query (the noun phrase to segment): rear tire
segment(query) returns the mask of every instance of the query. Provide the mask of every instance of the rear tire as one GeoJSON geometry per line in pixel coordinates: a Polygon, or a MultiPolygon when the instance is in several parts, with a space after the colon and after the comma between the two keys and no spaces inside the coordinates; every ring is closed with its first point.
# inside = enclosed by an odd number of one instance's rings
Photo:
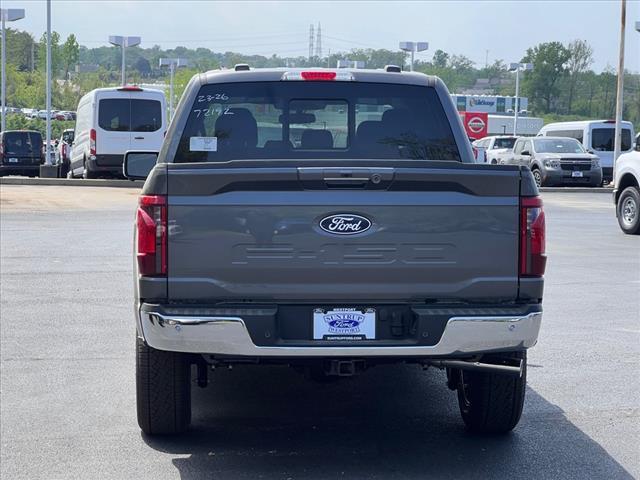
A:
{"type": "Polygon", "coordinates": [[[150,435],[175,434],[183,432],[188,428],[191,420],[191,370],[187,355],[179,353],[156,350],[137,337],[136,368],[137,415],[139,425],[143,432],[150,435]]]}
{"type": "MultiPolygon", "coordinates": [[[[511,358],[517,360],[524,360],[523,373],[522,377],[506,374],[477,371],[458,371],[459,381],[457,386],[459,407],[463,421],[469,431],[481,433],[503,434],[512,430],[519,422],[523,408],[526,386],[526,351],[509,354],[503,354],[500,358],[511,358]]],[[[484,357],[483,361],[491,363],[491,358],[484,357]]]]}
{"type": "Polygon", "coordinates": [[[623,232],[627,234],[640,234],[640,190],[634,186],[630,186],[623,190],[618,199],[616,207],[618,222],[623,232]]]}

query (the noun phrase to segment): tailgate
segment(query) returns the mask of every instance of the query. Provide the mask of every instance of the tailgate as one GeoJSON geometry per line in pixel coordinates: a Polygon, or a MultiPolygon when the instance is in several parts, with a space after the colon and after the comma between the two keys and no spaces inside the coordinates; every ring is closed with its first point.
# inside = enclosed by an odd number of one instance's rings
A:
{"type": "Polygon", "coordinates": [[[516,299],[518,286],[518,209],[520,174],[516,167],[458,164],[441,168],[410,168],[389,165],[366,168],[334,167],[250,167],[236,168],[169,164],[168,169],[168,293],[170,300],[207,302],[224,300],[271,301],[425,301],[437,299],[499,301],[516,299]],[[334,233],[330,225],[334,222],[350,224],[342,234],[334,233]]]}

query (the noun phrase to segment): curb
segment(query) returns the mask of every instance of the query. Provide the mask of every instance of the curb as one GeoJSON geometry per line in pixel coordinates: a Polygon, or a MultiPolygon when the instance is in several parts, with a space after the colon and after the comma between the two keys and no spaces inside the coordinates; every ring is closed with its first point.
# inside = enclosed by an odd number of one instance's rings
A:
{"type": "Polygon", "coordinates": [[[539,187],[539,192],[570,193],[603,193],[613,195],[613,188],[593,187],[539,187]]]}
{"type": "Polygon", "coordinates": [[[112,179],[105,180],[101,179],[92,179],[88,180],[82,179],[37,178],[31,178],[11,177],[13,178],[2,177],[0,180],[0,185],[35,185],[40,186],[44,185],[51,186],[64,186],[87,187],[104,187],[127,188],[142,188],[144,181],[136,181],[112,179]]]}

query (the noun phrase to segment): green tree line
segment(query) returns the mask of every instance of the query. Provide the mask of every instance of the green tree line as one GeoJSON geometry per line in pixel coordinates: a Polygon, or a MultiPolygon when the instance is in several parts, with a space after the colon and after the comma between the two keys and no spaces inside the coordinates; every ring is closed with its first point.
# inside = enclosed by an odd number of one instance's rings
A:
{"type": "MultiPolygon", "coordinates": [[[[528,97],[530,114],[544,117],[547,121],[568,119],[613,118],[615,111],[616,73],[610,66],[600,73],[593,70],[593,50],[585,40],[576,40],[569,43],[547,42],[528,48],[520,61],[533,64],[533,71],[521,73],[521,95],[528,97]]],[[[238,63],[247,63],[256,68],[275,67],[335,66],[339,60],[363,60],[367,68],[381,68],[389,64],[405,66],[408,58],[404,52],[381,49],[356,49],[346,52],[336,52],[325,58],[290,57],[250,55],[234,52],[216,52],[203,47],[192,49],[180,46],[172,49],[162,49],[157,44],[149,48],[134,47],[127,50],[127,80],[131,83],[168,83],[168,69],[159,67],[159,59],[165,57],[179,57],[188,59],[189,67],[179,69],[176,74],[175,89],[177,99],[194,73],[220,68],[231,68],[238,63]]],[[[53,109],[74,110],[81,96],[94,88],[117,85],[120,81],[121,50],[117,47],[104,46],[92,48],[80,45],[73,34],[63,40],[57,32],[52,33],[53,109]]],[[[28,32],[7,28],[7,58],[8,66],[7,105],[16,107],[45,108],[45,36],[37,40],[28,32]]],[[[481,67],[465,56],[438,49],[430,61],[416,61],[414,70],[439,76],[453,93],[463,93],[480,83],[489,85],[488,94],[515,95],[515,75],[508,71],[502,59],[481,67]]],[[[640,73],[625,72],[624,118],[640,126],[640,73]]]]}

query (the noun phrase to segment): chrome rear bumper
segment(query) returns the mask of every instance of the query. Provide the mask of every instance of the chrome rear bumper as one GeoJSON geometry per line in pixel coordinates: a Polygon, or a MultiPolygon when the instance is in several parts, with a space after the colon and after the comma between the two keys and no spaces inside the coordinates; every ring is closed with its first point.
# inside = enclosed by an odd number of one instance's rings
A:
{"type": "Polygon", "coordinates": [[[446,356],[524,349],[536,344],[543,313],[537,312],[521,316],[458,316],[449,319],[439,342],[432,346],[261,346],[254,344],[242,318],[217,316],[189,316],[167,315],[154,312],[139,311],[139,330],[147,343],[152,347],[161,350],[180,352],[237,356],[262,357],[391,357],[446,356]]]}

